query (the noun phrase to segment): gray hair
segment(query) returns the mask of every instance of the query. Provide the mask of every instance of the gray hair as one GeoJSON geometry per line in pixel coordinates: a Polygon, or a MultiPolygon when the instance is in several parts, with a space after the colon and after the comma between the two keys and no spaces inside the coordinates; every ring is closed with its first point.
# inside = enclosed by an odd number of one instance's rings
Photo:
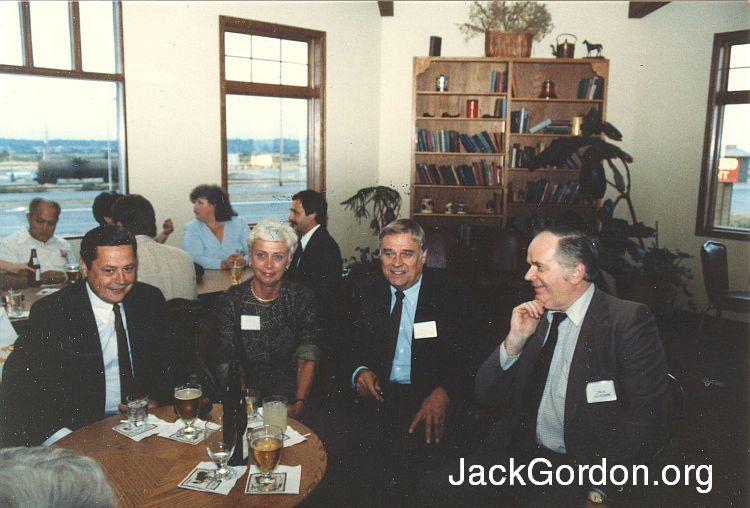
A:
{"type": "Polygon", "coordinates": [[[567,268],[572,268],[579,263],[583,264],[585,268],[584,280],[591,282],[595,280],[599,273],[599,254],[600,248],[598,240],[587,235],[581,231],[563,226],[554,226],[545,229],[538,234],[549,233],[555,236],[558,241],[556,252],[556,257],[559,263],[567,268]]]}
{"type": "Polygon", "coordinates": [[[117,500],[99,463],[93,459],[73,450],[62,448],[35,448],[14,447],[0,449],[0,506],[8,508],[42,507],[57,508],[117,508],[117,500]]]}
{"type": "Polygon", "coordinates": [[[280,241],[285,243],[288,251],[288,266],[292,259],[296,250],[298,243],[297,235],[294,230],[288,223],[272,218],[266,218],[254,226],[250,234],[247,239],[248,248],[251,252],[255,240],[272,241],[280,241]]]}
{"type": "Polygon", "coordinates": [[[385,226],[381,231],[379,235],[379,243],[382,244],[382,241],[385,236],[410,233],[415,241],[419,244],[420,250],[424,252],[426,250],[425,237],[425,233],[422,227],[416,222],[410,219],[397,219],[385,226]]]}

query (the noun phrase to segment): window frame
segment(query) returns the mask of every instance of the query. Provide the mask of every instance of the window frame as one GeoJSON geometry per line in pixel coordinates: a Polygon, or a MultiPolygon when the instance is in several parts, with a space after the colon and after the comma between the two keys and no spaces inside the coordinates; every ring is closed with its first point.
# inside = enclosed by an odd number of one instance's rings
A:
{"type": "Polygon", "coordinates": [[[724,117],[724,106],[729,105],[750,103],[750,90],[727,91],[731,46],[750,43],[750,29],[714,34],[709,88],[708,92],[706,121],[696,224],[696,235],[750,241],[750,231],[744,229],[714,225],[717,187],[717,175],[721,149],[721,135],[724,117]]]}
{"type": "Polygon", "coordinates": [[[226,110],[226,95],[260,96],[288,98],[300,98],[308,100],[307,187],[321,192],[325,191],[325,57],[326,33],[322,31],[225,16],[219,16],[219,25],[221,140],[222,171],[221,178],[223,190],[228,191],[228,168],[226,110]],[[254,35],[300,41],[308,43],[308,86],[292,86],[288,85],[244,82],[225,79],[225,32],[254,35]]]}
{"type": "MultiPolygon", "coordinates": [[[[73,0],[68,3],[69,13],[72,65],[72,70],[41,67],[36,67],[33,62],[32,29],[30,6],[29,0],[25,0],[20,3],[20,12],[22,48],[22,65],[0,64],[0,74],[9,74],[44,77],[63,78],[82,80],[114,82],[118,84],[118,117],[117,134],[120,161],[119,168],[119,180],[125,193],[129,192],[126,125],[126,109],[125,76],[122,5],[120,0],[114,2],[115,23],[117,31],[117,39],[115,45],[115,73],[107,73],[87,71],[83,69],[79,0],[73,0]]],[[[83,237],[72,235],[64,238],[77,239],[83,237]]]]}

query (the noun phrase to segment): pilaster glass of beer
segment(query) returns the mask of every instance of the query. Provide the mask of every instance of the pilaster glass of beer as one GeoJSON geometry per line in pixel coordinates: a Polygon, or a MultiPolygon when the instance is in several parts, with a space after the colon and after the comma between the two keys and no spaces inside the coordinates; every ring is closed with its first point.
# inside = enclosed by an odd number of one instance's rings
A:
{"type": "Polygon", "coordinates": [[[263,421],[264,425],[270,425],[282,429],[282,433],[286,431],[287,425],[287,400],[285,396],[273,395],[263,398],[263,421]]]}
{"type": "Polygon", "coordinates": [[[196,433],[196,428],[192,425],[198,417],[202,395],[202,389],[200,384],[193,382],[189,382],[184,384],[176,386],[174,392],[174,405],[176,413],[186,426],[178,433],[178,436],[190,438],[194,437],[196,433]]]}
{"type": "Polygon", "coordinates": [[[241,275],[244,267],[236,260],[235,260],[232,265],[230,269],[231,284],[236,285],[240,283],[241,275]]]}
{"type": "Polygon", "coordinates": [[[249,444],[252,451],[253,458],[261,473],[257,478],[262,490],[267,491],[271,491],[275,489],[276,483],[272,473],[280,461],[283,445],[283,432],[280,428],[269,425],[265,425],[249,430],[248,436],[249,444]]]}

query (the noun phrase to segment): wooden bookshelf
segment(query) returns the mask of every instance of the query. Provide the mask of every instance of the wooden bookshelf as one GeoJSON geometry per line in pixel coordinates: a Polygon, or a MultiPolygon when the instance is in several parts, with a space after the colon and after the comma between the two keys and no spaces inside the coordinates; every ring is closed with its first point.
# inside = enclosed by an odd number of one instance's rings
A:
{"type": "MultiPolygon", "coordinates": [[[[569,202],[555,202],[552,191],[579,182],[578,168],[547,168],[531,171],[523,167],[527,159],[557,138],[570,137],[571,132],[559,132],[574,116],[584,116],[593,106],[606,118],[607,92],[609,61],[605,59],[568,59],[415,57],[414,62],[413,91],[413,139],[410,207],[412,217],[433,226],[440,224],[479,223],[504,228],[512,218],[534,214],[540,207],[553,216],[568,210],[593,213],[598,203],[585,202],[577,195],[569,202]],[[458,185],[445,185],[439,171],[437,177],[426,169],[431,165],[449,167],[470,166],[479,185],[466,185],[465,168],[456,172],[458,185]],[[468,151],[462,139],[462,134],[474,139],[477,146],[483,131],[493,140],[492,153],[468,151]],[[584,79],[591,81],[596,76],[604,79],[597,93],[578,99],[580,82],[584,79]],[[529,133],[528,129],[548,118],[552,120],[558,131],[529,133]],[[526,109],[525,129],[520,132],[512,121],[512,112],[526,109]],[[556,98],[539,98],[545,79],[553,81],[556,98]],[[466,214],[445,214],[445,204],[465,203],[466,214]],[[420,213],[420,203],[423,198],[433,199],[434,214],[420,213]],[[467,118],[467,100],[477,100],[478,118],[467,118]],[[498,169],[496,181],[487,181],[486,166],[493,165],[498,169]],[[437,91],[436,81],[439,76],[448,77],[448,90],[437,91]],[[533,192],[545,186],[546,193],[541,191],[538,202],[533,192]],[[504,114],[498,116],[499,101],[504,101],[504,114]],[[484,183],[476,171],[484,171],[484,183]]],[[[562,189],[557,197],[565,197],[562,189]]]]}

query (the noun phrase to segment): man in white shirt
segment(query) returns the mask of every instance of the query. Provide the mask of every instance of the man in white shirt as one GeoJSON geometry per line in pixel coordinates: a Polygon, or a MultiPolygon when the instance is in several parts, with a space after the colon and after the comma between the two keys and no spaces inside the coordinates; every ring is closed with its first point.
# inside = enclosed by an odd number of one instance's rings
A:
{"type": "Polygon", "coordinates": [[[70,244],[64,239],[54,234],[62,210],[57,202],[35,197],[30,203],[27,218],[29,226],[0,240],[0,259],[21,263],[26,263],[30,260],[31,249],[36,249],[39,262],[41,266],[43,282],[61,282],[65,280],[65,272],[67,263],[74,260],[70,244]]]}
{"type": "Polygon", "coordinates": [[[166,347],[157,325],[163,317],[164,297],[157,288],[137,281],[137,242],[127,230],[114,226],[102,226],[89,231],[82,240],[80,264],[84,278],[36,302],[31,309],[28,322],[28,331],[19,337],[5,365],[0,392],[0,446],[37,446],[64,428],[73,430],[118,411],[120,403],[131,393],[147,393],[149,398],[164,403],[171,400],[173,383],[168,374],[166,347]]]}
{"type": "Polygon", "coordinates": [[[153,285],[161,290],[166,300],[181,298],[193,300],[197,299],[195,267],[191,256],[181,249],[159,243],[155,240],[156,230],[156,225],[154,208],[146,198],[137,194],[131,194],[118,199],[113,206],[112,211],[114,223],[127,229],[135,236],[138,246],[138,280],[153,285]]]}

